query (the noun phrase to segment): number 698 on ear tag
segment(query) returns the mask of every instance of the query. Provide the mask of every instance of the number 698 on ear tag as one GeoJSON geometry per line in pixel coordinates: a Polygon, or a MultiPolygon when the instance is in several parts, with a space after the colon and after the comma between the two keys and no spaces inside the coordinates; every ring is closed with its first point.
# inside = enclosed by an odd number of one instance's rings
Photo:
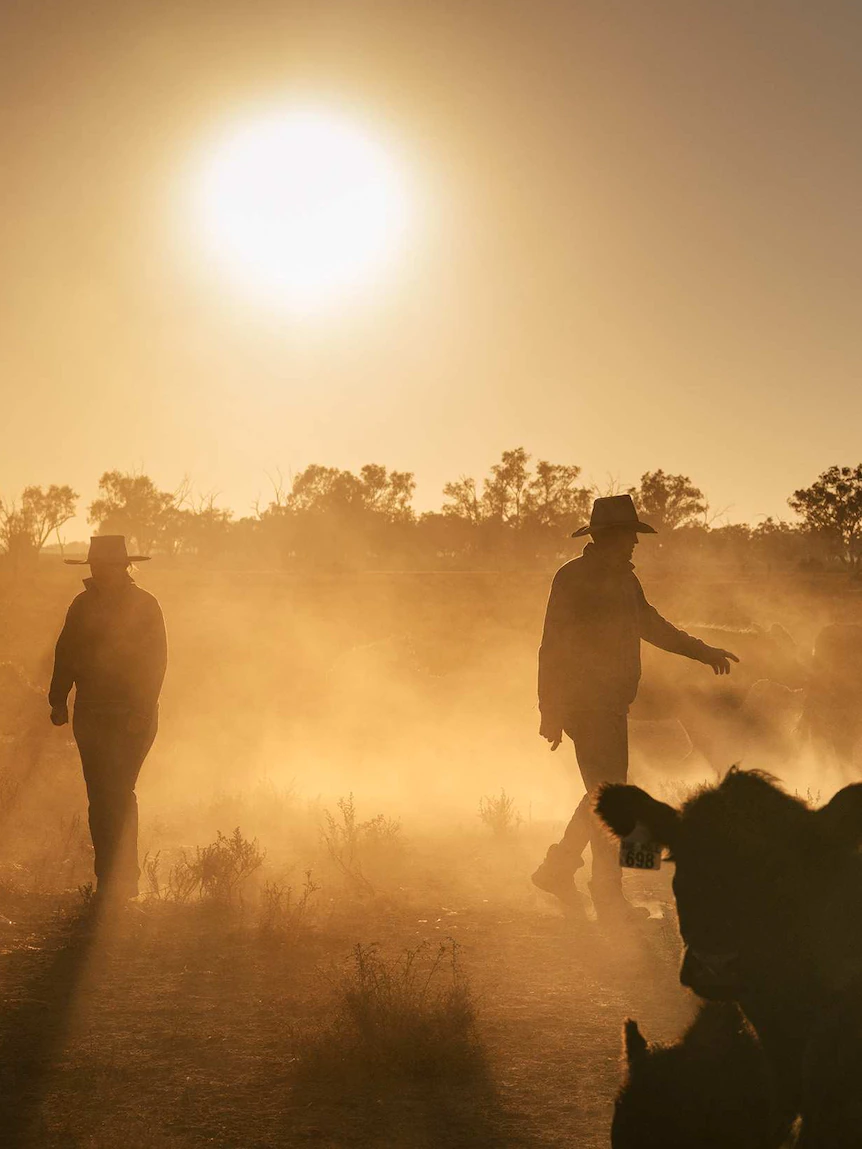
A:
{"type": "Polygon", "coordinates": [[[639,822],[630,834],[620,840],[620,867],[641,870],[659,870],[661,865],[662,845],[651,840],[649,829],[639,822]]]}

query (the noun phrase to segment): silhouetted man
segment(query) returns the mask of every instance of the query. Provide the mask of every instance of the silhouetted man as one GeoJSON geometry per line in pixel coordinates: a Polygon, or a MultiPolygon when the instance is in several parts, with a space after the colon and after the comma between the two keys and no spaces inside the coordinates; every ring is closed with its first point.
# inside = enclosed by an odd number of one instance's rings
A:
{"type": "Polygon", "coordinates": [[[623,897],[617,843],[612,843],[591,812],[596,788],[603,782],[625,782],[628,768],[627,711],[636,694],[641,671],[640,646],[641,638],[660,648],[708,664],[716,674],[730,673],[730,661],[739,661],[731,652],[712,647],[672,626],[647,601],[631,561],[639,533],[656,533],[652,527],[640,521],[630,495],[595,499],[590,524],[573,533],[572,537],[593,536],[581,556],[565,564],[554,577],[547,609],[539,658],[540,733],[556,751],[565,732],[574,742],[579,768],[587,792],[568,825],[562,840],[549,848],[545,860],[533,876],[534,884],[572,906],[581,905],[574,883],[574,873],[583,863],[582,854],[589,841],[592,853],[591,895],[599,918],[630,916],[637,913],[623,897]]]}
{"type": "Polygon", "coordinates": [[[52,722],[59,727],[69,722],[67,699],[72,686],[76,687],[73,732],[80,753],[89,802],[89,825],[94,848],[99,897],[134,898],[138,892],[136,780],[157,732],[158,700],[166,668],[166,637],[162,612],[155,597],[136,586],[128,571],[131,563],[145,561],[145,556],[128,556],[124,536],[93,536],[86,559],[65,559],[71,565],[90,565],[91,577],[84,581],[85,590],[73,600],[56,647],[54,671],[49,694],[52,722]]]}

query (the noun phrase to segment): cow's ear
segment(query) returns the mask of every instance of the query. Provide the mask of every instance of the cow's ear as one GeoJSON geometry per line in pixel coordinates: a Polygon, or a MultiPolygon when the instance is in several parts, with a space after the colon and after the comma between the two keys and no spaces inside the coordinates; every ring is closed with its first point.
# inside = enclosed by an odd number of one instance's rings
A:
{"type": "Polygon", "coordinates": [[[853,783],[837,792],[828,804],[815,813],[826,834],[831,841],[843,844],[852,849],[862,845],[862,783],[853,783]]]}
{"type": "Polygon", "coordinates": [[[624,1024],[623,1037],[625,1055],[630,1070],[645,1060],[648,1052],[647,1042],[639,1030],[637,1022],[633,1019],[627,1019],[624,1024]]]}
{"type": "Polygon", "coordinates": [[[601,787],[596,805],[596,813],[617,837],[623,838],[632,833],[638,823],[646,827],[654,840],[669,848],[673,847],[679,820],[678,812],[671,806],[655,799],[637,786],[609,783],[601,787]]]}

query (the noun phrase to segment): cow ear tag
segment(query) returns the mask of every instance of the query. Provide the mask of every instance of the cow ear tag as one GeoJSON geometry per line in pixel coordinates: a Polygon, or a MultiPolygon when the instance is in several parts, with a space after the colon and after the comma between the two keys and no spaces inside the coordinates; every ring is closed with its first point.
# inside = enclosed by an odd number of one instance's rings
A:
{"type": "Polygon", "coordinates": [[[650,831],[646,826],[638,822],[631,833],[620,840],[620,853],[619,858],[621,867],[639,870],[659,870],[661,865],[662,845],[652,840],[650,831]]]}

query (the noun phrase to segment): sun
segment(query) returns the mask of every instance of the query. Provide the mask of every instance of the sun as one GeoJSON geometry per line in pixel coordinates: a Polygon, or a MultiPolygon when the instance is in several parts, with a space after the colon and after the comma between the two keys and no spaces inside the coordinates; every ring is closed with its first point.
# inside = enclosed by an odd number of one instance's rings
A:
{"type": "Polygon", "coordinates": [[[301,107],[273,110],[223,132],[206,152],[194,183],[194,212],[205,247],[220,270],[245,292],[298,312],[313,311],[375,284],[398,254],[407,229],[410,205],[404,176],[385,147],[363,128],[329,111],[301,107]]]}

